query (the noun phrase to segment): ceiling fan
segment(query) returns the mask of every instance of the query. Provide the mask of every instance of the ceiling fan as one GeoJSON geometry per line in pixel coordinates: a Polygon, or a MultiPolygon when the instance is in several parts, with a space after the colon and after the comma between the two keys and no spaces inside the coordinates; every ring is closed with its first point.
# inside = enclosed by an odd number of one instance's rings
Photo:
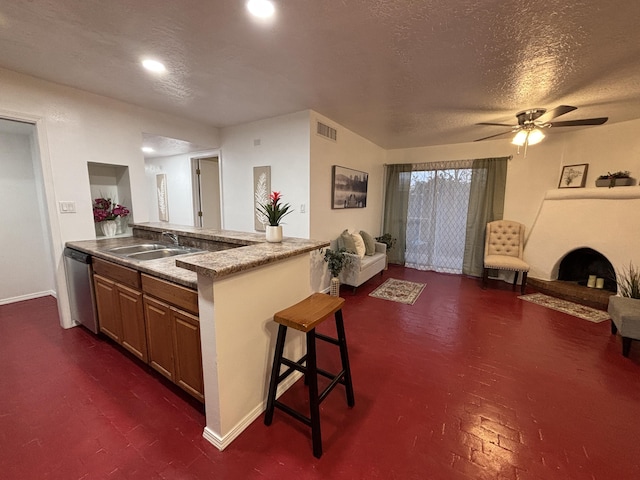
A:
{"type": "Polygon", "coordinates": [[[523,146],[533,145],[540,142],[545,136],[542,129],[553,127],[588,126],[605,124],[609,117],[604,117],[564,121],[550,121],[554,119],[577,109],[577,107],[564,105],[561,105],[549,111],[543,108],[534,108],[517,113],[516,117],[518,121],[518,125],[511,125],[499,123],[479,123],[476,125],[483,125],[509,127],[508,131],[475,140],[476,141],[481,141],[513,133],[515,133],[512,143],[519,146],[523,146]]]}

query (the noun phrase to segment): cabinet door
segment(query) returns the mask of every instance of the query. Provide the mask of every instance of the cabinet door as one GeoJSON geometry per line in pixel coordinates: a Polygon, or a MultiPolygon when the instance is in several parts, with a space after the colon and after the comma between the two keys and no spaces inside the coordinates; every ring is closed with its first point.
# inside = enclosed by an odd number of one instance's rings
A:
{"type": "Polygon", "coordinates": [[[119,311],[122,322],[122,331],[121,342],[122,346],[146,363],[147,361],[147,346],[142,293],[120,284],[116,284],[119,311]]]}
{"type": "Polygon", "coordinates": [[[117,342],[121,344],[122,328],[121,319],[119,314],[115,282],[94,273],[94,285],[96,305],[100,331],[117,342]]]}
{"type": "Polygon", "coordinates": [[[175,381],[178,385],[200,401],[204,402],[204,391],[201,348],[199,322],[198,317],[172,307],[171,309],[174,338],[175,372],[175,381]]]}
{"type": "Polygon", "coordinates": [[[149,297],[145,295],[143,299],[146,322],[147,341],[148,357],[149,365],[173,382],[175,370],[174,364],[172,331],[171,320],[171,313],[169,305],[149,297]]]}

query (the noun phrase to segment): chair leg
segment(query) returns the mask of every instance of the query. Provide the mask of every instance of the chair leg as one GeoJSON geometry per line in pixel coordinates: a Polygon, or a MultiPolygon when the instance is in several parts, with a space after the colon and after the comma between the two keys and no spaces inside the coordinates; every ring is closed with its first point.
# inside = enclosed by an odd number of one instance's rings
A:
{"type": "Polygon", "coordinates": [[[279,327],[274,356],[274,362],[272,368],[271,376],[264,422],[267,426],[271,425],[273,417],[275,405],[276,394],[278,383],[278,378],[280,374],[280,368],[282,360],[285,341],[287,331],[287,327],[283,325],[279,325],[279,327]]]}
{"type": "Polygon", "coordinates": [[[354,407],[355,403],[349,360],[348,355],[348,351],[343,319],[342,310],[339,310],[335,313],[336,327],[341,358],[342,368],[344,371],[344,381],[346,392],[348,407],[354,407]]]}
{"type": "Polygon", "coordinates": [[[307,374],[309,378],[309,387],[308,391],[309,395],[310,415],[312,435],[313,455],[317,458],[322,457],[322,445],[319,406],[318,384],[317,375],[316,345],[315,328],[306,333],[307,355],[307,374]]]}
{"type": "Polygon", "coordinates": [[[487,289],[486,288],[488,277],[489,272],[488,268],[484,268],[483,271],[482,284],[482,288],[485,289],[487,289]]]}
{"type": "Polygon", "coordinates": [[[521,291],[521,295],[524,295],[525,293],[526,285],[527,281],[527,277],[528,273],[527,272],[523,272],[522,276],[521,291]]]}
{"type": "Polygon", "coordinates": [[[617,334],[617,327],[614,322],[612,318],[611,321],[611,334],[613,335],[617,334]]]}
{"type": "Polygon", "coordinates": [[[629,355],[630,350],[631,342],[632,339],[628,337],[622,337],[622,353],[624,357],[628,357],[629,355]]]}
{"type": "Polygon", "coordinates": [[[512,289],[514,292],[517,284],[519,273],[520,272],[516,271],[514,273],[514,278],[512,286],[512,289]]]}

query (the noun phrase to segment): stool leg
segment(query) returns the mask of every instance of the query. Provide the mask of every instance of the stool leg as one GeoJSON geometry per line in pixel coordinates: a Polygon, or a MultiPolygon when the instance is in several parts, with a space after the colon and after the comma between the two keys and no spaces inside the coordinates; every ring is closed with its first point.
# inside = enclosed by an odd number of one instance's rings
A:
{"type": "Polygon", "coordinates": [[[346,338],[343,321],[342,310],[338,310],[335,314],[336,326],[342,363],[342,367],[345,373],[344,376],[348,407],[352,407],[355,405],[354,394],[352,383],[346,338]]]}
{"type": "Polygon", "coordinates": [[[319,406],[318,384],[317,377],[317,368],[316,347],[315,328],[306,333],[307,350],[306,373],[308,378],[309,390],[310,417],[312,434],[313,454],[316,458],[322,457],[322,445],[319,406]]]}
{"type": "Polygon", "coordinates": [[[286,335],[287,331],[287,327],[283,325],[279,325],[278,335],[277,338],[271,376],[264,422],[267,426],[271,425],[275,406],[274,402],[275,402],[278,383],[278,378],[280,374],[280,369],[283,353],[286,335]]]}

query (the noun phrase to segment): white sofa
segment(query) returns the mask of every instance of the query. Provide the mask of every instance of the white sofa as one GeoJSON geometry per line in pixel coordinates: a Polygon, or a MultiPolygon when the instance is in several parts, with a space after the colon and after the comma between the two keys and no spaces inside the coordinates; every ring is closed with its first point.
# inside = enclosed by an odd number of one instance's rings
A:
{"type": "MultiPolygon", "coordinates": [[[[386,244],[382,243],[376,242],[374,255],[369,256],[365,255],[362,259],[357,254],[345,253],[351,259],[348,265],[344,267],[339,277],[341,284],[352,286],[354,290],[375,275],[382,272],[386,266],[386,244]]],[[[334,239],[331,243],[330,249],[337,250],[337,243],[334,239]]]]}

